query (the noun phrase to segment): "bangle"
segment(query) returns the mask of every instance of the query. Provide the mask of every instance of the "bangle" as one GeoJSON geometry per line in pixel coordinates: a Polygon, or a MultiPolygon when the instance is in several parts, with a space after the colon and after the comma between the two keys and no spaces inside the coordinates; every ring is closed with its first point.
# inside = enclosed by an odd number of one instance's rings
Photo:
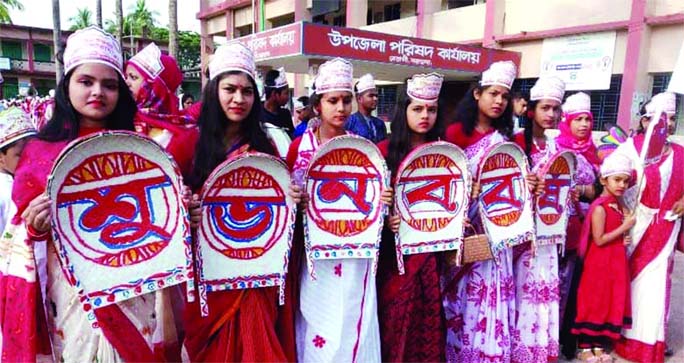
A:
{"type": "Polygon", "coordinates": [[[585,196],[586,185],[582,184],[581,186],[580,184],[581,188],[580,197],[583,196],[585,196]]]}

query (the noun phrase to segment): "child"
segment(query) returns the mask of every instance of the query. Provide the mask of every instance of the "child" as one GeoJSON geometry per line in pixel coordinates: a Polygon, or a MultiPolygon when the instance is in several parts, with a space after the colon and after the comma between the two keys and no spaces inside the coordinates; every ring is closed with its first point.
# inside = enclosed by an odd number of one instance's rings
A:
{"type": "Polygon", "coordinates": [[[11,200],[11,193],[14,173],[22,151],[26,143],[28,137],[33,135],[37,132],[30,120],[29,115],[19,108],[13,107],[0,112],[0,233],[3,232],[6,224],[16,211],[16,208],[11,200]]]}
{"type": "Polygon", "coordinates": [[[628,187],[631,174],[631,161],[621,154],[615,153],[605,159],[600,171],[600,182],[605,187],[600,197],[592,203],[583,227],[579,253],[584,263],[577,296],[577,312],[572,333],[578,335],[579,349],[578,358],[585,362],[613,362],[612,357],[604,352],[610,342],[620,338],[620,332],[623,326],[631,326],[630,285],[626,247],[630,242],[630,237],[626,235],[637,219],[633,215],[627,214],[618,199],[628,187]]]}
{"type": "MultiPolygon", "coordinates": [[[[382,346],[382,360],[388,362],[417,361],[444,361],[445,332],[444,328],[439,281],[439,267],[438,253],[426,253],[404,256],[406,274],[400,276],[397,270],[394,233],[398,231],[400,220],[399,215],[392,215],[389,220],[389,228],[383,231],[377,281],[378,295],[378,308],[382,346]]],[[[389,138],[379,143],[378,147],[386,158],[391,174],[396,177],[399,164],[415,148],[427,143],[436,141],[443,137],[444,130],[443,121],[439,116],[438,100],[443,78],[438,73],[415,75],[407,81],[406,94],[391,123],[392,131],[389,138]]]]}

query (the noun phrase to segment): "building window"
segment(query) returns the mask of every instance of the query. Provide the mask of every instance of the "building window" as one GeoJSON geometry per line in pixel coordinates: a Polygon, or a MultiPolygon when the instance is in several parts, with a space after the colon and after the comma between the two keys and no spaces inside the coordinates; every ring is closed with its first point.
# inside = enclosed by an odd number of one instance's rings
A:
{"type": "Polygon", "coordinates": [[[2,41],[1,43],[2,55],[11,59],[20,60],[24,59],[22,52],[22,44],[17,41],[2,41]]]}
{"type": "Polygon", "coordinates": [[[387,86],[381,86],[377,87],[378,95],[377,116],[386,122],[390,122],[392,118],[395,108],[397,104],[397,91],[398,87],[395,85],[389,85],[387,86]]]}
{"type": "Polygon", "coordinates": [[[270,19],[270,21],[272,28],[275,28],[283,26],[294,23],[295,18],[293,13],[287,15],[276,18],[270,19]]]}
{"type": "Polygon", "coordinates": [[[4,78],[4,82],[2,84],[2,98],[6,99],[10,99],[15,98],[18,96],[18,79],[9,77],[8,78],[4,78]]]}
{"type": "MultiPolygon", "coordinates": [[[[611,75],[610,88],[606,90],[583,91],[591,96],[591,109],[594,119],[593,130],[598,131],[606,130],[617,124],[617,117],[620,94],[620,90],[622,75],[611,75]]],[[[517,79],[512,87],[512,91],[519,91],[529,96],[529,91],[538,79],[536,78],[528,79],[517,79]]],[[[567,96],[577,91],[567,91],[565,95],[567,96]]]]}
{"type": "Polygon", "coordinates": [[[36,90],[38,95],[41,96],[47,96],[50,90],[56,88],[56,84],[54,79],[33,79],[31,83],[32,83],[36,90]]]}
{"type": "Polygon", "coordinates": [[[34,44],[33,48],[34,54],[34,60],[40,62],[51,62],[52,60],[52,50],[51,46],[44,44],[34,44]]]}
{"type": "Polygon", "coordinates": [[[345,15],[338,15],[340,16],[335,16],[333,20],[333,25],[335,26],[344,27],[346,24],[346,19],[345,15]]]}
{"type": "Polygon", "coordinates": [[[450,9],[458,8],[468,6],[474,5],[474,4],[478,3],[477,0],[447,0],[447,8],[450,9]]]}
{"type": "Polygon", "coordinates": [[[384,8],[384,21],[389,21],[396,20],[400,19],[401,15],[401,3],[398,3],[390,5],[385,5],[384,8]]]}
{"type": "Polygon", "coordinates": [[[325,14],[321,14],[323,15],[314,16],[312,19],[312,23],[317,23],[327,25],[328,23],[325,18],[325,14]]]}

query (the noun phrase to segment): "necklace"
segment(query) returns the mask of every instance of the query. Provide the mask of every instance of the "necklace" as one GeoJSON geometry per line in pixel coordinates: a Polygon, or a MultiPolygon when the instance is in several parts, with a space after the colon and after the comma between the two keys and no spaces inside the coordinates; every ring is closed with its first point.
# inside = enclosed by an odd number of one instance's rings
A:
{"type": "Polygon", "coordinates": [[[537,138],[533,136],[532,139],[532,141],[534,145],[539,152],[543,152],[547,150],[548,144],[546,137],[544,137],[544,148],[541,148],[537,142],[537,138]]]}

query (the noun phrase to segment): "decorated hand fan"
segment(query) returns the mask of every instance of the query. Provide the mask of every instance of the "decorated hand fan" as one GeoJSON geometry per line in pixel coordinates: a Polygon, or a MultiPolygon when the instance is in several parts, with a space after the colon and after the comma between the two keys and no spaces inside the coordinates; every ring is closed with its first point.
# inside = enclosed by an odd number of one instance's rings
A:
{"type": "MultiPolygon", "coordinates": [[[[294,202],[288,195],[290,176],[286,165],[274,156],[258,153],[244,153],[240,156],[226,161],[217,167],[208,178],[202,191],[202,217],[198,232],[197,258],[201,287],[206,287],[207,292],[236,289],[256,288],[274,286],[284,287],[295,216],[294,202]]],[[[209,312],[202,296],[200,302],[203,317],[209,312]]],[[[281,288],[281,303],[284,302],[281,288]]]]}
{"type": "Polygon", "coordinates": [[[471,179],[466,156],[462,150],[453,144],[444,142],[433,142],[417,148],[408,155],[398,168],[395,192],[395,212],[402,218],[396,238],[397,261],[400,275],[404,273],[403,255],[461,249],[462,244],[464,219],[467,213],[471,179]]]}
{"type": "Polygon", "coordinates": [[[625,142],[628,138],[628,136],[624,130],[618,126],[614,126],[610,128],[607,134],[600,139],[601,143],[598,148],[598,158],[602,161],[609,155],[618,148],[619,145],[625,142]]]}
{"type": "MultiPolygon", "coordinates": [[[[71,284],[78,289],[86,311],[108,305],[183,282],[192,283],[192,265],[189,228],[186,211],[181,198],[182,182],[178,168],[171,158],[151,139],[125,131],[110,131],[96,134],[75,140],[65,148],[56,161],[48,181],[47,192],[52,201],[51,212],[55,246],[64,272],[71,284]]],[[[94,319],[94,314],[89,314],[89,318],[94,319]]]]}
{"type": "Polygon", "coordinates": [[[545,188],[543,194],[535,198],[536,236],[536,245],[564,244],[566,235],[568,218],[568,206],[571,201],[571,197],[570,192],[573,185],[574,176],[577,162],[573,152],[566,150],[555,154],[540,172],[540,176],[544,178],[545,182],[545,188]]]}
{"type": "Polygon", "coordinates": [[[485,231],[490,240],[493,255],[496,256],[499,251],[531,240],[534,234],[534,222],[532,196],[529,190],[525,177],[529,172],[527,158],[522,150],[515,143],[505,142],[493,146],[485,152],[478,169],[478,179],[480,183],[479,208],[485,231]]]}
{"type": "Polygon", "coordinates": [[[313,156],[305,177],[305,189],[310,198],[304,215],[305,243],[310,275],[315,278],[313,262],[318,259],[361,258],[371,258],[376,260],[385,211],[380,199],[381,192],[389,186],[389,175],[384,159],[375,145],[364,138],[352,135],[345,135],[334,138],[320,147],[313,156]]]}

